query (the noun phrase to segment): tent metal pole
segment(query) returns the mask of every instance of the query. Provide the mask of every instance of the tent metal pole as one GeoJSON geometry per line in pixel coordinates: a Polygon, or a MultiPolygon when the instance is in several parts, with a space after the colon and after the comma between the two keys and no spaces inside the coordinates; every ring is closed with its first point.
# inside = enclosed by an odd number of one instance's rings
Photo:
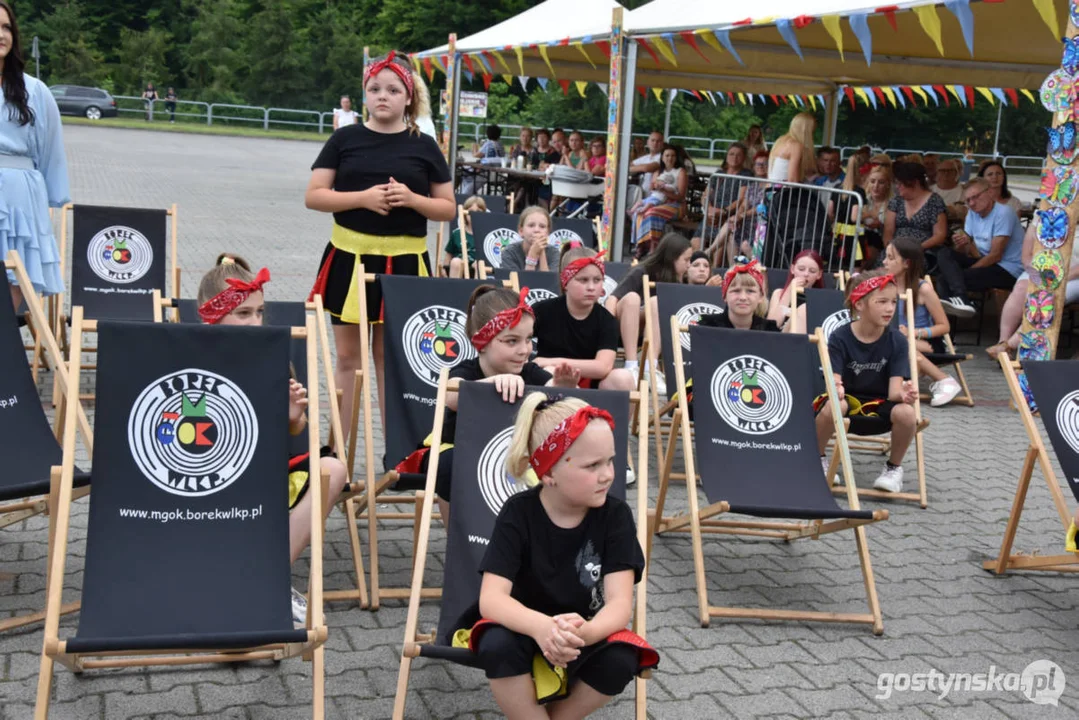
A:
{"type": "Polygon", "coordinates": [[[447,101],[449,105],[449,111],[447,139],[448,146],[446,156],[448,161],[451,177],[451,182],[455,188],[456,174],[457,146],[461,84],[461,56],[456,51],[456,34],[449,34],[449,60],[452,65],[448,81],[450,86],[447,101]]]}
{"type": "Polygon", "coordinates": [[[665,139],[670,137],[670,131],[671,117],[673,102],[678,90],[674,89],[670,89],[667,94],[664,125],[663,135],[665,139]]]}
{"type": "Polygon", "coordinates": [[[838,87],[826,97],[825,118],[825,123],[826,131],[824,139],[824,145],[834,146],[836,143],[836,139],[838,119],[838,110],[840,89],[838,87]]]}
{"type": "Polygon", "coordinates": [[[998,113],[996,121],[996,126],[994,135],[993,158],[999,158],[1000,156],[998,150],[999,145],[1001,121],[1002,117],[1003,103],[998,104],[998,113]]]}
{"type": "Polygon", "coordinates": [[[612,220],[613,236],[613,260],[622,261],[626,218],[626,201],[629,178],[629,159],[632,135],[634,98],[636,89],[637,54],[638,42],[626,42],[625,60],[621,93],[621,109],[622,117],[620,143],[615,181],[616,203],[612,220]]]}

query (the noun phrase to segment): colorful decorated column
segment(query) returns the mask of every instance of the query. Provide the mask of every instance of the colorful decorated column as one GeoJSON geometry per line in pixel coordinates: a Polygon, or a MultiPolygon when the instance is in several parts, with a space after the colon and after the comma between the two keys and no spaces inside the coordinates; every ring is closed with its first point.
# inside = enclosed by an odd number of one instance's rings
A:
{"type": "Polygon", "coordinates": [[[446,60],[446,86],[447,110],[441,144],[443,149],[443,153],[450,165],[451,177],[453,176],[456,156],[456,127],[458,90],[460,84],[457,69],[460,63],[456,50],[457,33],[450,33],[448,40],[448,50],[446,60]]]}
{"type": "MultiPolygon", "coordinates": [[[[365,87],[361,80],[361,93],[360,97],[361,115],[364,122],[366,122],[368,118],[368,114],[365,101],[366,97],[365,87]]],[[[365,46],[363,49],[363,67],[365,70],[371,61],[369,46],[365,46]]]]}
{"type": "MultiPolygon", "coordinates": [[[[623,12],[621,8],[614,8],[610,41],[610,70],[608,88],[609,105],[608,116],[607,156],[602,219],[601,223],[600,252],[607,255],[609,259],[621,259],[611,258],[612,242],[612,223],[617,205],[616,190],[618,179],[619,167],[621,128],[620,100],[622,96],[622,66],[624,45],[623,28],[623,12]]],[[[620,232],[623,224],[616,221],[614,229],[620,232]]]]}
{"type": "MultiPolygon", "coordinates": [[[[1079,4],[1071,0],[1062,67],[1049,75],[1043,83],[1040,94],[1043,105],[1054,114],[1047,159],[1042,174],[1040,208],[1033,222],[1037,224],[1037,237],[1031,266],[1032,270],[1020,337],[1018,356],[1020,360],[1046,360],[1055,358],[1068,275],[1071,262],[1076,222],[1079,217],[1079,169],[1074,165],[1076,120],[1079,112],[1079,61],[1073,49],[1079,23],[1079,4]]],[[[1021,384],[1029,402],[1030,398],[1024,375],[1020,375],[1021,384]]]]}

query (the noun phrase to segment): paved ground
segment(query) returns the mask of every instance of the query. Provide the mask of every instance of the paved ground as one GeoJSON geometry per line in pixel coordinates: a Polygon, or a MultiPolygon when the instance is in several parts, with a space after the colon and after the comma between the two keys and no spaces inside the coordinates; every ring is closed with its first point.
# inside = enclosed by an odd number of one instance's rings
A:
{"type": "MultiPolygon", "coordinates": [[[[1026,443],[1018,416],[1007,409],[1004,381],[979,350],[967,369],[978,407],[926,410],[933,423],[926,436],[930,508],[891,505],[892,519],[867,530],[885,622],[885,635],[876,638],[864,627],[714,621],[706,630],[698,626],[689,539],[667,536],[656,541],[648,591],[648,636],[664,658],[649,687],[649,711],[654,718],[778,717],[895,718],[1019,718],[1074,717],[1079,711],[1079,602],[1067,596],[1075,580],[1053,575],[993,577],[980,570],[980,562],[998,548],[1026,443]],[[897,692],[877,701],[879,673],[1018,673],[1039,658],[1054,661],[1070,680],[1058,707],[1031,704],[1017,691],[929,693],[897,692]]],[[[179,203],[184,296],[193,296],[199,275],[222,249],[238,252],[273,269],[271,299],[301,299],[309,287],[329,226],[329,218],[303,209],[302,193],[317,144],[150,133],[69,126],[66,131],[74,197],[78,202],[156,207],[179,203]]],[[[82,719],[303,718],[310,703],[309,667],[298,660],[266,664],[174,670],[93,672],[79,678],[61,668],[56,671],[53,717],[82,719]]],[[[863,611],[863,591],[851,539],[834,537],[787,546],[736,539],[708,540],[705,545],[711,602],[783,607],[799,602],[826,611],[863,611]]],[[[328,716],[338,718],[389,718],[405,616],[404,605],[390,601],[377,614],[339,603],[327,609],[331,633],[326,654],[328,716]]],[[[422,661],[413,672],[409,718],[492,718],[498,715],[480,673],[422,661]]],[[[0,532],[0,567],[15,577],[0,576],[0,614],[37,608],[42,604],[47,524],[40,517],[0,532]]],[[[42,639],[40,627],[0,636],[0,718],[30,718],[42,639]]],[[[1064,537],[1039,476],[1031,493],[1018,548],[1058,552],[1064,537]]],[[[345,521],[335,511],[327,530],[326,588],[344,588],[351,582],[345,521]]],[[[387,526],[382,551],[385,584],[406,584],[412,531],[387,526]]],[[[72,599],[81,586],[86,515],[84,501],[76,509],[65,588],[72,599]]],[[[872,481],[881,458],[859,455],[856,470],[864,483],[872,481]]],[[[430,580],[440,577],[443,532],[435,528],[430,580]]],[[[632,705],[626,697],[599,716],[631,717],[632,705]]],[[[423,627],[433,626],[438,608],[430,604],[421,615],[423,627]]],[[[303,561],[296,569],[297,585],[305,586],[307,569],[303,561]]],[[[684,506],[684,490],[672,490],[674,509],[684,506]]],[[[75,618],[63,624],[72,633],[75,618]]]]}

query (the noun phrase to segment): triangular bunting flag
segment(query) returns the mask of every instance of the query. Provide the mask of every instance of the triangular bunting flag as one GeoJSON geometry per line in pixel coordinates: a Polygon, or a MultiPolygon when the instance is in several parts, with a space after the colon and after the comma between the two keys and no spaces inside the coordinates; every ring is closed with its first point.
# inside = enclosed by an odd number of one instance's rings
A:
{"type": "Polygon", "coordinates": [[[476,56],[480,63],[483,67],[487,74],[494,74],[493,68],[487,58],[481,53],[476,56]]]}
{"type": "Polygon", "coordinates": [[[588,83],[587,81],[575,81],[575,85],[580,96],[585,97],[585,93],[588,83]]]}
{"type": "Polygon", "coordinates": [[[909,101],[912,106],[917,106],[914,98],[914,92],[910,86],[901,86],[901,90],[906,97],[909,101]]]}
{"type": "Polygon", "coordinates": [[[654,87],[651,89],[656,98],[659,102],[663,103],[663,92],[661,88],[654,87]]]}
{"type": "Polygon", "coordinates": [[[542,58],[546,64],[549,69],[552,78],[556,78],[557,76],[550,62],[546,46],[543,44],[538,45],[538,49],[542,58]]]}
{"type": "Polygon", "coordinates": [[[608,84],[606,83],[597,83],[597,85],[606,96],[608,93],[608,84]]]}
{"type": "Polygon", "coordinates": [[[466,69],[463,69],[462,72],[465,77],[467,82],[471,84],[474,80],[474,73],[473,73],[466,69]]]}
{"type": "Polygon", "coordinates": [[[970,6],[970,0],[945,0],[945,6],[959,21],[963,35],[966,44],[970,55],[974,57],[974,18],[972,10],[970,6]]]}
{"type": "Polygon", "coordinates": [[[819,93],[816,97],[822,108],[825,108],[827,104],[823,95],[819,93]]]}
{"type": "Polygon", "coordinates": [[[749,105],[755,105],[754,99],[754,95],[751,93],[747,93],[746,96],[749,105]]]}
{"type": "Polygon", "coordinates": [[[470,74],[475,75],[475,70],[471,56],[467,54],[463,55],[463,60],[466,67],[470,74]]]}
{"type": "Polygon", "coordinates": [[[975,92],[973,86],[963,86],[964,94],[966,98],[968,107],[974,107],[975,103],[975,92]]]}
{"type": "Polygon", "coordinates": [[[508,74],[502,74],[501,76],[508,86],[512,87],[513,76],[508,74]]]}
{"type": "Polygon", "coordinates": [[[841,58],[845,63],[843,40],[842,32],[839,15],[828,15],[821,18],[822,23],[828,33],[835,43],[841,58]]]}
{"type": "Polygon", "coordinates": [[[929,100],[929,94],[933,95],[934,104],[939,106],[939,102],[936,97],[935,93],[933,91],[931,86],[912,86],[912,91],[920,97],[925,105],[928,106],[929,100]]]}
{"type": "Polygon", "coordinates": [[[711,32],[727,52],[731,54],[740,65],[744,66],[745,64],[740,57],[730,40],[728,31],[724,30],[715,30],[711,32]]]}
{"type": "Polygon", "coordinates": [[[687,31],[679,32],[680,37],[707,62],[710,63],[709,58],[705,55],[696,42],[696,37],[693,32],[687,31]]]}
{"type": "Polygon", "coordinates": [[[815,96],[809,94],[808,98],[814,112],[817,110],[816,101],[816,100],[815,96]]]}
{"type": "Polygon", "coordinates": [[[950,106],[950,100],[948,96],[948,93],[944,85],[933,85],[932,89],[941,96],[944,100],[946,107],[950,106]]]}
{"type": "Polygon", "coordinates": [[[896,99],[901,107],[905,109],[906,107],[906,101],[899,87],[900,86],[889,86],[896,99]]]}
{"type": "MultiPolygon", "coordinates": [[[[855,100],[855,95],[853,89],[849,86],[844,86],[843,90],[848,100],[851,107],[852,111],[856,109],[855,100]]],[[[776,97],[772,95],[773,99],[776,97]]]]}
{"type": "Polygon", "coordinates": [[[1030,90],[1026,89],[1027,88],[1023,88],[1019,90],[1031,103],[1037,104],[1035,97],[1030,90]]]}
{"type": "Polygon", "coordinates": [[[662,34],[663,38],[670,47],[672,54],[677,55],[677,49],[673,35],[674,34],[669,32],[662,34]]]}
{"type": "Polygon", "coordinates": [[[989,89],[993,96],[997,98],[1003,106],[1007,106],[1009,104],[1006,96],[1001,88],[989,88],[989,89]]]}
{"type": "Polygon", "coordinates": [[[857,14],[849,16],[849,23],[859,43],[866,61],[868,67],[871,65],[872,51],[872,35],[869,29],[866,14],[857,14]]]}
{"type": "Polygon", "coordinates": [[[482,79],[485,90],[489,91],[493,76],[487,73],[482,74],[482,79]]]}
{"type": "Polygon", "coordinates": [[[984,97],[986,98],[990,105],[994,105],[994,94],[990,92],[989,88],[985,87],[976,87],[975,89],[984,97]]]}
{"type": "Polygon", "coordinates": [[[596,42],[596,44],[604,55],[609,60],[611,56],[611,52],[610,43],[605,40],[601,40],[596,42]]]}
{"type": "Polygon", "coordinates": [[[502,67],[505,71],[505,73],[512,76],[512,71],[502,54],[498,50],[493,50],[492,53],[502,67]]]}
{"type": "Polygon", "coordinates": [[[887,21],[895,33],[898,32],[896,17],[896,12],[899,6],[891,5],[877,8],[875,12],[880,14],[884,14],[887,21]]]}
{"type": "Polygon", "coordinates": [[[433,80],[434,71],[431,59],[430,57],[424,57],[422,60],[422,64],[425,72],[428,78],[428,82],[432,82],[433,80]]]}
{"type": "Polygon", "coordinates": [[[934,43],[940,55],[944,56],[941,33],[941,22],[934,5],[920,5],[912,8],[926,34],[934,43]]]}
{"type": "Polygon", "coordinates": [[[868,94],[864,88],[857,87],[853,90],[863,102],[866,107],[871,107],[876,108],[876,103],[875,98],[872,98],[870,94],[868,94]]]}
{"type": "Polygon", "coordinates": [[[566,79],[559,79],[558,82],[562,89],[564,96],[568,96],[570,80],[566,79]]]}
{"type": "Polygon", "coordinates": [[[577,48],[580,53],[584,56],[589,63],[593,69],[596,69],[596,65],[587,52],[584,47],[583,42],[579,41],[571,43],[571,45],[577,48]]]}
{"type": "Polygon", "coordinates": [[[804,63],[804,56],[801,49],[795,34],[795,31],[792,25],[792,21],[787,19],[780,19],[776,21],[776,28],[785,41],[786,41],[804,63]]]}
{"type": "Polygon", "coordinates": [[[641,86],[637,86],[636,89],[642,98],[642,99],[646,99],[647,95],[647,90],[645,87],[641,86]]]}
{"type": "Polygon", "coordinates": [[[415,55],[410,55],[409,58],[417,74],[421,73],[421,66],[419,58],[415,55]]]}
{"type": "Polygon", "coordinates": [[[717,101],[713,92],[705,90],[706,91],[702,91],[708,98],[714,106],[717,105],[717,101]]]}
{"type": "Polygon", "coordinates": [[[886,97],[881,87],[872,87],[871,90],[874,96],[878,99],[880,103],[886,107],[886,97]]]}
{"type": "Polygon", "coordinates": [[[666,39],[667,36],[653,38],[653,43],[655,47],[663,56],[666,60],[674,66],[677,67],[677,62],[673,50],[673,39],[671,42],[671,46],[668,46],[666,39]]]}
{"type": "Polygon", "coordinates": [[[694,96],[698,101],[703,102],[703,99],[700,93],[696,90],[689,90],[688,92],[694,96]]]}
{"type": "Polygon", "coordinates": [[[549,79],[544,77],[537,77],[536,79],[539,84],[545,92],[548,86],[549,79]]]}
{"type": "Polygon", "coordinates": [[[645,38],[637,38],[638,45],[645,49],[652,58],[657,68],[662,68],[662,63],[659,57],[655,51],[645,38]]]}
{"type": "Polygon", "coordinates": [[[443,74],[447,74],[448,55],[443,55],[441,56],[434,56],[433,58],[435,65],[443,74]]]}
{"type": "Polygon", "coordinates": [[[1018,98],[1018,94],[1014,88],[1004,88],[1003,91],[1010,100],[1013,106],[1018,107],[1019,105],[1018,98]]]}
{"type": "Polygon", "coordinates": [[[775,105],[778,106],[780,105],[780,102],[776,94],[772,94],[768,97],[770,97],[775,105]]]}
{"type": "Polygon", "coordinates": [[[1055,40],[1059,40],[1061,37],[1056,11],[1056,3],[1052,0],[1033,0],[1033,3],[1040,16],[1051,32],[1055,40]]]}
{"type": "Polygon", "coordinates": [[[729,98],[729,103],[733,105],[735,101],[734,94],[728,90],[727,94],[728,100],[729,98]]]}
{"type": "Polygon", "coordinates": [[[523,52],[522,47],[518,46],[513,48],[518,62],[520,74],[524,76],[523,57],[523,52]]]}
{"type": "Polygon", "coordinates": [[[530,78],[527,76],[521,75],[517,77],[522,90],[527,91],[527,85],[530,78]]]}
{"type": "Polygon", "coordinates": [[[747,102],[745,94],[741,92],[740,91],[737,95],[739,99],[739,101],[743,104],[747,104],[747,102]]]}

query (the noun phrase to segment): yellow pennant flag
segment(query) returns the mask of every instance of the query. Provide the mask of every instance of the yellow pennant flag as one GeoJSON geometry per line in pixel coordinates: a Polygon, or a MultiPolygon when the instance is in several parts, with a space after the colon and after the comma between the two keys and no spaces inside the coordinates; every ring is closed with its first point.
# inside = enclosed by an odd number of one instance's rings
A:
{"type": "Polygon", "coordinates": [[[739,91],[738,96],[742,104],[746,104],[747,102],[745,94],[739,91]]]}
{"type": "Polygon", "coordinates": [[[951,93],[960,104],[965,104],[965,98],[961,99],[958,91],[955,85],[945,85],[946,89],[951,93]]]}
{"type": "Polygon", "coordinates": [[[996,105],[997,100],[987,87],[976,87],[975,89],[989,101],[990,105],[996,105]]]}
{"type": "Polygon", "coordinates": [[[808,98],[814,111],[816,111],[817,110],[816,99],[814,95],[809,93],[808,98]]]}
{"type": "Polygon", "coordinates": [[[859,87],[854,87],[853,89],[857,95],[862,101],[866,107],[870,107],[871,103],[867,94],[866,91],[859,87]]]}
{"type": "Polygon", "coordinates": [[[576,88],[581,97],[585,97],[585,93],[588,83],[587,81],[575,81],[576,88]]]}
{"type": "Polygon", "coordinates": [[[676,68],[678,64],[672,48],[668,46],[663,38],[657,36],[657,37],[652,38],[653,45],[657,48],[666,60],[671,63],[676,68]]]}
{"type": "Polygon", "coordinates": [[[519,45],[513,48],[519,65],[520,75],[525,75],[523,63],[523,50],[519,45]]]}
{"type": "Polygon", "coordinates": [[[913,92],[921,98],[924,104],[928,106],[929,99],[925,91],[920,87],[915,84],[912,88],[913,92]]]}
{"type": "Polygon", "coordinates": [[[416,73],[418,74],[422,72],[421,64],[419,58],[416,56],[412,56],[411,59],[412,64],[415,69],[416,73]]]}
{"type": "Polygon", "coordinates": [[[769,17],[757,19],[752,20],[752,24],[756,25],[771,24],[777,19],[773,16],[769,16],[769,17]]]}
{"type": "Polygon", "coordinates": [[[713,33],[710,30],[704,29],[693,32],[702,39],[710,46],[722,54],[725,50],[713,33]]]}
{"type": "Polygon", "coordinates": [[[1021,88],[1020,87],[1019,92],[1021,93],[1031,102],[1037,104],[1037,102],[1034,96],[1029,89],[1021,88]]]}
{"type": "Polygon", "coordinates": [[[447,73],[446,69],[438,55],[433,55],[431,58],[436,68],[445,74],[447,73]]]}
{"type": "Polygon", "coordinates": [[[840,16],[836,15],[828,15],[820,18],[826,30],[835,43],[841,58],[841,61],[845,62],[844,55],[844,48],[842,30],[840,22],[840,16]]]}
{"type": "Polygon", "coordinates": [[[1058,40],[1061,36],[1054,0],[1033,0],[1033,3],[1040,16],[1052,33],[1055,40],[1058,40]]]}
{"type": "Polygon", "coordinates": [[[935,44],[940,55],[944,56],[941,31],[941,22],[934,5],[923,5],[912,8],[925,32],[935,44]]]}
{"type": "Polygon", "coordinates": [[[897,102],[894,91],[889,86],[883,86],[881,89],[890,102],[892,104],[893,108],[897,107],[897,102]]]}
{"type": "Polygon", "coordinates": [[[587,52],[584,47],[583,42],[577,41],[570,44],[575,47],[579,50],[579,51],[586,59],[594,70],[597,67],[587,52]]]}
{"type": "Polygon", "coordinates": [[[513,76],[508,74],[502,74],[501,76],[507,84],[508,85],[512,87],[513,81],[513,76]]]}
{"type": "Polygon", "coordinates": [[[550,71],[552,78],[557,79],[557,76],[549,59],[546,45],[542,43],[538,45],[538,49],[543,59],[550,71]]]}
{"type": "Polygon", "coordinates": [[[652,87],[652,91],[658,101],[663,102],[662,89],[660,88],[652,87]]]}
{"type": "Polygon", "coordinates": [[[506,62],[503,56],[500,52],[496,50],[492,50],[491,53],[498,61],[505,70],[506,73],[512,75],[512,70],[506,62]]]}

